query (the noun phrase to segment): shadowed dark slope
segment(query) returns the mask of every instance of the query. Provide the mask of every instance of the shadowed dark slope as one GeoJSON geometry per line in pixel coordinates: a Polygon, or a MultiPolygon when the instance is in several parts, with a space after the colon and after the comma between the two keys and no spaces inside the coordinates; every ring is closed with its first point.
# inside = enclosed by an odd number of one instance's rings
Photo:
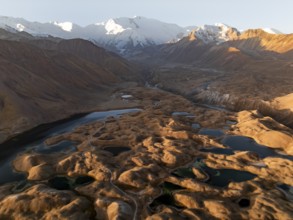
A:
{"type": "Polygon", "coordinates": [[[91,43],[81,40],[62,41],[58,44],[55,42],[44,40],[47,44],[56,47],[49,50],[34,46],[30,43],[2,40],[0,40],[0,122],[0,141],[4,140],[8,137],[17,132],[21,132],[38,124],[63,118],[75,113],[87,111],[97,105],[99,100],[108,98],[109,92],[115,84],[123,82],[126,79],[133,80],[137,79],[137,69],[132,68],[130,64],[123,59],[115,55],[107,53],[104,49],[99,48],[91,43]]]}

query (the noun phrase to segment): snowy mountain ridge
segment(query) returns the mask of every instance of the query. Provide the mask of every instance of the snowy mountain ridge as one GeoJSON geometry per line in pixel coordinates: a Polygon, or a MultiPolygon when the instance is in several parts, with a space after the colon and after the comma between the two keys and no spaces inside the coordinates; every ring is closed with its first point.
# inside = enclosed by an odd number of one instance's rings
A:
{"type": "Polygon", "coordinates": [[[199,27],[194,30],[194,34],[196,38],[200,39],[204,42],[206,43],[210,43],[214,42],[218,43],[218,44],[226,41],[231,40],[235,37],[239,35],[240,33],[237,29],[221,23],[217,23],[214,25],[204,25],[199,27]]]}
{"type": "MultiPolygon", "coordinates": [[[[218,44],[232,39],[239,34],[238,30],[225,24],[218,23],[214,25],[204,25],[199,27],[193,26],[185,27],[181,27],[175,24],[166,23],[158,20],[137,16],[131,18],[123,17],[110,19],[106,21],[88,25],[89,26],[82,27],[71,22],[46,22],[48,23],[32,22],[28,21],[22,18],[17,18],[2,16],[0,16],[0,28],[6,29],[8,31],[13,32],[24,31],[35,36],[46,36],[50,35],[56,37],[67,39],[80,38],[92,41],[98,45],[117,52],[122,53],[129,50],[137,48],[141,48],[153,45],[176,42],[186,36],[192,31],[194,32],[196,38],[201,39],[203,42],[208,43],[214,42],[218,44]]],[[[279,33],[274,29],[262,29],[270,33],[279,33]]]]}
{"type": "Polygon", "coordinates": [[[24,31],[35,36],[44,36],[49,35],[66,39],[81,38],[89,40],[99,45],[115,51],[122,52],[128,49],[132,49],[138,47],[143,47],[171,42],[176,42],[189,33],[190,29],[196,27],[190,27],[186,28],[173,24],[166,23],[153,19],[146,18],[138,16],[131,18],[124,17],[120,18],[110,19],[107,21],[93,24],[83,27],[70,22],[46,22],[48,23],[30,22],[21,18],[16,18],[0,16],[0,27],[9,31],[24,31]]]}
{"type": "Polygon", "coordinates": [[[268,33],[273,34],[284,34],[282,32],[276,29],[272,28],[262,28],[262,30],[268,33]]]}

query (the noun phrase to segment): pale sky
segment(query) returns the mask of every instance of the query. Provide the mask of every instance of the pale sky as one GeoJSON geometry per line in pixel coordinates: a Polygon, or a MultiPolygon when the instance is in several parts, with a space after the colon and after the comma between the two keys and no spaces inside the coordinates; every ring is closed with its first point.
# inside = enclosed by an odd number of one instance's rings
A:
{"type": "Polygon", "coordinates": [[[174,23],[183,26],[195,25],[197,26],[205,24],[224,23],[242,30],[250,28],[268,27],[275,28],[285,33],[293,33],[293,0],[192,0],[104,0],[106,1],[98,0],[0,0],[0,15],[25,18],[30,21],[48,22],[49,21],[70,21],[83,26],[94,23],[117,17],[125,17],[142,16],[150,18],[154,18],[165,22],[174,23]]]}

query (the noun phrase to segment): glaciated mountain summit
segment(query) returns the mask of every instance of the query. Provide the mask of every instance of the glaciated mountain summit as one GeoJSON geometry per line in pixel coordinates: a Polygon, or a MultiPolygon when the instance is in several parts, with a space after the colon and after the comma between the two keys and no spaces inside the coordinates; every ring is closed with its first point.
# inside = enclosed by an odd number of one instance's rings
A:
{"type": "MultiPolygon", "coordinates": [[[[103,42],[97,41],[97,43],[101,43],[111,47],[113,43],[118,49],[122,50],[133,47],[143,47],[151,45],[156,45],[180,40],[184,36],[189,32],[188,28],[183,28],[175,24],[171,24],[162,22],[154,19],[150,19],[138,16],[133,18],[123,18],[111,19],[106,22],[100,23],[95,24],[96,28],[100,29],[105,31],[104,36],[103,42]]],[[[86,28],[95,27],[91,25],[86,28]]]]}
{"type": "Polygon", "coordinates": [[[231,40],[240,35],[240,33],[237,29],[221,23],[217,23],[214,25],[204,25],[199,27],[194,30],[194,36],[198,39],[202,40],[205,43],[220,43],[231,40]]]}

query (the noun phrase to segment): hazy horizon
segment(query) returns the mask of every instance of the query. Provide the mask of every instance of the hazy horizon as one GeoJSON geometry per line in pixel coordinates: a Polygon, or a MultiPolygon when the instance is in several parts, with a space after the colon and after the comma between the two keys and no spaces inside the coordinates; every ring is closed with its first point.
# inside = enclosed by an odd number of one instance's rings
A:
{"type": "Polygon", "coordinates": [[[3,2],[0,9],[0,16],[20,17],[30,21],[46,22],[53,21],[65,22],[69,21],[81,26],[85,26],[90,24],[107,20],[111,18],[141,16],[156,19],[164,22],[176,24],[182,26],[199,26],[205,24],[224,23],[242,30],[253,28],[274,28],[284,33],[293,33],[293,14],[290,12],[293,7],[293,1],[283,0],[276,2],[268,2],[264,0],[260,0],[256,2],[249,0],[235,4],[235,1],[229,0],[225,0],[220,3],[213,0],[209,0],[202,2],[196,2],[192,0],[185,0],[183,5],[182,1],[176,0],[167,1],[163,0],[157,1],[151,0],[147,2],[140,2],[132,0],[126,0],[122,2],[116,2],[113,0],[109,0],[105,2],[92,0],[82,1],[78,0],[73,2],[68,0],[59,1],[53,0],[49,1],[45,0],[41,2],[36,0],[28,0],[24,2],[20,2],[17,0],[11,0],[8,2],[3,2]]]}

